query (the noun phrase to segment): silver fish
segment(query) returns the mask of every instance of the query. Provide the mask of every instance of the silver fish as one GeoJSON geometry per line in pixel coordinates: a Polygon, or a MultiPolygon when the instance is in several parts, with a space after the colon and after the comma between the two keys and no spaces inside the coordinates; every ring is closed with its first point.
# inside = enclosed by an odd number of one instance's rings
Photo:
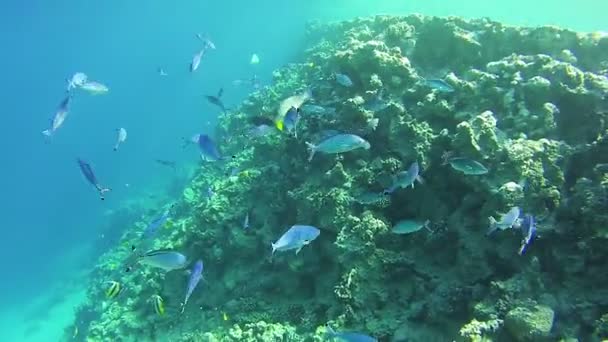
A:
{"type": "Polygon", "coordinates": [[[67,89],[68,92],[75,88],[80,87],[87,82],[88,78],[86,74],[79,72],[77,73],[76,73],[68,80],[68,84],[67,89]]]}
{"type": "Polygon", "coordinates": [[[153,250],[155,251],[150,251],[144,254],[140,257],[139,261],[144,264],[155,267],[160,268],[166,271],[171,271],[176,269],[180,269],[185,267],[187,262],[186,258],[183,254],[170,250],[153,250]]]}
{"type": "Polygon", "coordinates": [[[319,236],[320,232],[318,228],[312,226],[302,225],[294,225],[283,234],[276,242],[271,244],[272,246],[272,255],[277,251],[285,251],[289,250],[296,249],[296,255],[306,245],[313,241],[319,236]]]}
{"type": "Polygon", "coordinates": [[[59,129],[66,119],[69,113],[69,104],[71,99],[71,95],[68,95],[61,103],[54,116],[51,122],[50,128],[43,131],[42,134],[48,137],[50,137],[59,129]]]}
{"type": "Polygon", "coordinates": [[[487,233],[488,235],[498,229],[503,230],[509,229],[515,227],[519,227],[518,220],[521,212],[519,207],[513,207],[506,213],[502,215],[499,221],[495,221],[494,217],[489,217],[490,227],[487,233]]]}
{"type": "Polygon", "coordinates": [[[414,183],[417,181],[422,184],[424,182],[421,176],[419,175],[420,171],[419,166],[417,162],[413,162],[410,166],[408,170],[399,173],[395,176],[393,180],[393,184],[390,188],[386,189],[384,193],[387,194],[393,193],[396,189],[401,188],[406,188],[410,186],[414,189],[414,183]]]}
{"type": "Polygon", "coordinates": [[[316,145],[306,142],[310,152],[308,161],[312,160],[316,152],[319,152],[327,154],[336,154],[351,151],[359,148],[368,149],[370,148],[370,144],[365,139],[353,134],[337,134],[326,139],[316,145]]]}
{"type": "Polygon", "coordinates": [[[126,129],[122,128],[118,128],[117,131],[118,134],[116,143],[113,149],[115,151],[117,151],[121,143],[122,143],[126,140],[127,136],[127,132],[126,129]]]}
{"type": "Polygon", "coordinates": [[[85,90],[94,95],[104,94],[108,92],[109,88],[105,85],[101,83],[93,81],[88,81],[81,86],[81,87],[84,91],[85,90]]]}
{"type": "Polygon", "coordinates": [[[190,66],[190,72],[194,72],[199,68],[202,57],[207,49],[203,48],[198,53],[193,56],[190,66]]]}

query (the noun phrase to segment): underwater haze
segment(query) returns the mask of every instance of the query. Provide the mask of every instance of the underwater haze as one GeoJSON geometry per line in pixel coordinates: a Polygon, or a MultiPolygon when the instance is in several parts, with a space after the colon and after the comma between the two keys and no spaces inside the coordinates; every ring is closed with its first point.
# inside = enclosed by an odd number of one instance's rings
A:
{"type": "Polygon", "coordinates": [[[5,1],[0,6],[0,64],[3,68],[4,161],[0,179],[3,196],[2,280],[0,284],[0,341],[309,341],[333,338],[349,341],[465,341],[600,340],[608,337],[608,304],[605,300],[606,228],[608,79],[608,3],[599,0],[557,1],[232,0],[212,1],[5,1]],[[87,80],[66,89],[76,73],[86,73],[87,80]],[[120,127],[125,129],[127,138],[116,147],[120,127]],[[62,122],[62,100],[70,98],[62,122]]]}

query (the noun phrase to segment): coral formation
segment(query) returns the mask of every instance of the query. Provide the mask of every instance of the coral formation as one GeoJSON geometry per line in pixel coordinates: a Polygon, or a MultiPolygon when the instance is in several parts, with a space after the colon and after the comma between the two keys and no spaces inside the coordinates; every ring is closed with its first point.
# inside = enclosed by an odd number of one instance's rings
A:
{"type": "Polygon", "coordinates": [[[141,265],[126,274],[120,266],[134,261],[130,246],[137,244],[142,228],[128,230],[118,246],[104,256],[94,271],[89,296],[76,321],[82,341],[159,340],[169,335],[172,341],[321,341],[325,324],[365,332],[384,340],[447,341],[458,337],[473,341],[607,338],[604,260],[607,256],[608,192],[607,142],[608,80],[601,74],[608,64],[608,37],[551,27],[525,28],[508,26],[485,19],[471,20],[413,15],[363,18],[331,24],[311,23],[308,28],[309,46],[300,62],[275,71],[273,84],[255,92],[234,111],[221,116],[217,132],[222,150],[236,156],[225,163],[205,163],[177,202],[171,224],[161,230],[152,247],[176,249],[193,259],[204,259],[206,282],[194,293],[184,314],[178,314],[187,280],[179,271],[166,273],[141,265]],[[241,134],[248,131],[247,118],[261,113],[273,119],[280,101],[309,87],[313,90],[312,104],[334,110],[322,115],[303,115],[298,127],[298,138],[282,132],[255,138],[241,134]],[[516,255],[523,235],[517,230],[498,231],[487,237],[488,219],[515,206],[539,218],[538,238],[523,256],[516,255]],[[361,135],[372,147],[337,155],[320,155],[308,163],[305,141],[317,142],[325,129],[361,135]],[[286,253],[270,257],[270,244],[291,225],[302,223],[320,227],[322,235],[297,255],[286,253]],[[355,200],[362,192],[380,193],[390,184],[392,175],[404,170],[417,160],[426,183],[395,191],[382,205],[355,200]],[[480,161],[490,172],[472,177],[441,165],[444,152],[480,161]],[[400,219],[431,220],[430,230],[408,235],[393,235],[389,228],[400,219]],[[126,288],[115,300],[104,299],[104,281],[119,280],[126,288]],[[167,302],[168,314],[159,318],[148,299],[158,293],[167,302]],[[353,81],[352,87],[337,86],[332,74],[338,70],[353,81]],[[435,89],[424,80],[439,77],[454,91],[435,89]],[[250,216],[250,229],[242,229],[244,216],[250,216]]]}

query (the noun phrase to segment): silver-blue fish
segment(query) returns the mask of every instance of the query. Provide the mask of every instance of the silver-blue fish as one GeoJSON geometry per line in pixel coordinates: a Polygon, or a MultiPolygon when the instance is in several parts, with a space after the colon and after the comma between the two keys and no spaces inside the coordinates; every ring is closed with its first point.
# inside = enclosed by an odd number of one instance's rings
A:
{"type": "Polygon", "coordinates": [[[518,221],[521,211],[519,207],[512,207],[508,212],[502,215],[498,222],[494,217],[489,217],[490,225],[489,229],[487,234],[491,234],[493,232],[498,229],[503,230],[509,229],[515,227],[519,227],[518,221]]]}
{"type": "Polygon", "coordinates": [[[206,134],[199,134],[197,142],[201,152],[201,158],[208,161],[217,161],[222,159],[218,148],[214,141],[206,134]]]}
{"type": "Polygon", "coordinates": [[[102,186],[98,181],[90,164],[83,160],[77,157],[77,162],[80,168],[82,173],[90,184],[91,184],[96,188],[99,193],[101,200],[105,200],[104,193],[110,191],[110,189],[102,186]]]}
{"type": "Polygon", "coordinates": [[[443,80],[441,79],[427,79],[424,81],[427,86],[440,92],[449,93],[454,92],[454,88],[443,80]]]}
{"type": "Polygon", "coordinates": [[[353,82],[352,81],[347,75],[339,73],[335,73],[335,76],[337,83],[345,87],[351,87],[353,86],[353,82]]]}
{"type": "Polygon", "coordinates": [[[194,290],[202,278],[202,273],[204,268],[202,260],[198,260],[195,264],[191,272],[188,283],[186,295],[183,304],[182,302],[182,307],[181,312],[183,312],[188,301],[194,290]]]}
{"type": "Polygon", "coordinates": [[[316,153],[317,152],[328,154],[336,154],[351,151],[358,148],[369,149],[371,145],[365,139],[353,134],[336,134],[322,141],[316,145],[306,142],[310,152],[309,159],[307,160],[311,161],[316,153]]]}
{"type": "Polygon", "coordinates": [[[337,338],[349,342],[377,342],[377,339],[365,334],[360,333],[356,332],[337,332],[327,325],[326,338],[328,339],[337,338]]]}
{"type": "Polygon", "coordinates": [[[414,183],[417,181],[422,184],[424,182],[422,178],[419,173],[420,173],[419,166],[417,162],[413,162],[410,166],[408,170],[399,173],[394,177],[393,181],[393,185],[384,191],[385,194],[393,193],[396,189],[401,188],[406,188],[410,186],[414,189],[414,183]]]}
{"type": "Polygon", "coordinates": [[[521,226],[522,232],[524,236],[522,240],[522,243],[518,252],[519,255],[523,255],[532,242],[536,237],[537,233],[536,224],[534,216],[527,214],[525,214],[522,220],[521,226]]]}
{"type": "Polygon", "coordinates": [[[69,113],[69,106],[71,98],[71,95],[68,95],[60,104],[51,122],[50,127],[41,133],[47,137],[51,137],[62,125],[66,119],[69,113]]]}
{"type": "Polygon", "coordinates": [[[154,267],[160,268],[166,271],[170,271],[185,268],[187,261],[186,257],[182,254],[178,252],[171,250],[153,250],[141,255],[139,261],[144,264],[154,267]]]}
{"type": "Polygon", "coordinates": [[[297,139],[297,124],[299,120],[300,116],[300,110],[299,108],[291,107],[287,112],[283,121],[283,124],[288,133],[294,132],[294,135],[297,139]]]}
{"type": "Polygon", "coordinates": [[[163,214],[151,221],[145,229],[142,235],[144,239],[145,238],[149,238],[155,235],[158,230],[166,223],[170,216],[170,209],[174,207],[172,206],[171,206],[168,211],[167,209],[163,214]]]}
{"type": "Polygon", "coordinates": [[[272,255],[277,251],[285,251],[295,249],[297,255],[304,246],[308,244],[314,240],[319,236],[320,232],[318,228],[312,226],[304,225],[294,225],[285,232],[276,242],[271,244],[272,246],[272,255]]]}

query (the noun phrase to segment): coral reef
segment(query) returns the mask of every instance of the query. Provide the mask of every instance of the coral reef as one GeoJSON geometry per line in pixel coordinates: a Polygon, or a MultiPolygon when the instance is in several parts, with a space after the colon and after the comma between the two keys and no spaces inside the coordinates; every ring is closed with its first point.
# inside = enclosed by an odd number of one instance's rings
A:
{"type": "Polygon", "coordinates": [[[608,64],[608,37],[596,34],[582,34],[554,27],[521,28],[486,20],[413,16],[379,16],[329,24],[311,23],[308,28],[309,44],[300,62],[275,71],[272,85],[254,92],[241,106],[221,116],[217,130],[221,149],[235,157],[223,163],[205,163],[177,201],[171,223],[161,229],[151,248],[176,248],[193,260],[204,259],[206,282],[195,292],[183,314],[178,314],[187,280],[178,270],[167,274],[143,265],[126,274],[122,266],[134,261],[130,246],[137,243],[145,222],[124,234],[121,243],[101,258],[93,273],[88,303],[83,306],[76,321],[82,341],[174,340],[178,341],[322,341],[324,325],[365,332],[386,341],[446,341],[458,338],[473,341],[522,341],[579,338],[583,340],[608,338],[606,282],[608,183],[607,139],[608,81],[602,74],[608,64]],[[311,87],[314,105],[333,110],[323,114],[302,114],[296,138],[282,131],[256,138],[246,135],[248,118],[261,114],[273,119],[280,101],[311,87]],[[516,230],[499,231],[487,237],[488,219],[514,206],[539,218],[538,237],[521,257],[518,251],[523,234],[516,230]],[[325,129],[360,134],[372,147],[337,155],[320,155],[308,163],[305,141],[317,142],[325,129]],[[297,255],[287,253],[271,256],[270,244],[292,224],[311,224],[321,229],[321,236],[297,255]],[[367,192],[378,193],[391,184],[391,177],[416,161],[420,164],[425,183],[396,191],[384,205],[356,202],[356,195],[367,192]],[[490,170],[486,175],[466,175],[441,164],[445,152],[477,160],[490,170]],[[399,219],[431,220],[430,230],[396,236],[389,231],[399,219]],[[104,281],[119,280],[126,289],[112,301],[104,298],[104,281]],[[166,316],[157,316],[148,300],[154,294],[162,295],[168,307],[166,316]],[[454,91],[435,89],[424,80],[441,77],[454,91]],[[352,87],[338,85],[332,75],[338,70],[353,81],[352,87]],[[246,214],[250,219],[250,229],[241,228],[246,214]]]}

